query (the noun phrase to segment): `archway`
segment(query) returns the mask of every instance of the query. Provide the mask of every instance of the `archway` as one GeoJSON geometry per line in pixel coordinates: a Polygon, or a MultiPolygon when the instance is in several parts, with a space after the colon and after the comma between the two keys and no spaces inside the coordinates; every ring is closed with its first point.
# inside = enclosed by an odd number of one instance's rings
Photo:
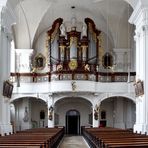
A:
{"type": "Polygon", "coordinates": [[[66,133],[69,134],[75,135],[80,134],[80,115],[79,111],[75,110],[69,110],[68,112],[67,110],[66,117],[66,121],[65,119],[66,123],[66,133]]]}
{"type": "Polygon", "coordinates": [[[107,98],[101,102],[99,115],[100,115],[99,119],[101,120],[99,121],[102,126],[103,123],[103,125],[111,127],[127,129],[132,129],[135,123],[136,119],[136,113],[135,115],[136,107],[135,102],[128,98],[118,96],[107,98]]]}
{"type": "Polygon", "coordinates": [[[12,103],[11,101],[11,106],[10,110],[11,114],[11,122],[14,123],[14,130],[17,131],[26,129],[35,128],[46,127],[48,124],[48,111],[46,102],[38,98],[32,97],[23,97],[21,98],[15,99],[12,103]]]}
{"type": "Polygon", "coordinates": [[[63,126],[67,127],[65,129],[67,134],[79,134],[81,133],[80,128],[82,126],[92,126],[92,117],[91,119],[92,113],[92,106],[91,102],[81,97],[66,97],[56,101],[56,103],[54,105],[54,122],[55,126],[63,126]],[[67,129],[70,128],[70,123],[74,123],[75,121],[75,127],[76,131],[70,131],[73,129],[67,129]]]}

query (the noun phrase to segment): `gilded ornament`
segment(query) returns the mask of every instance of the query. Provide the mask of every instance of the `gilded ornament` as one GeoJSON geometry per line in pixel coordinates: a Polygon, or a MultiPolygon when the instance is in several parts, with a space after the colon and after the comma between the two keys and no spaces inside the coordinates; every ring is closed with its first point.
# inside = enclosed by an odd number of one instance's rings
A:
{"type": "Polygon", "coordinates": [[[75,70],[76,69],[78,65],[76,60],[72,60],[69,62],[69,66],[70,70],[75,70]]]}

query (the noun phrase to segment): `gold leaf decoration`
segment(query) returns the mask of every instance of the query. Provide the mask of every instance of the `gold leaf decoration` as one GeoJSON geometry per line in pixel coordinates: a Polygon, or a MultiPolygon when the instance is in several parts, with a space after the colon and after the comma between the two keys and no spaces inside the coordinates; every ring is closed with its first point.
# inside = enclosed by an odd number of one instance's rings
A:
{"type": "Polygon", "coordinates": [[[75,70],[77,68],[78,64],[77,65],[77,60],[74,59],[69,62],[69,66],[70,70],[75,70]]]}

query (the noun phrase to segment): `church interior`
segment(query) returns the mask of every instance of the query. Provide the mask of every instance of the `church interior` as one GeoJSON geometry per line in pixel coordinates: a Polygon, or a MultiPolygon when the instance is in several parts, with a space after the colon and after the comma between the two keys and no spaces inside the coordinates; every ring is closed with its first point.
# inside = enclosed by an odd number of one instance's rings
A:
{"type": "Polygon", "coordinates": [[[148,0],[51,0],[0,0],[0,91],[0,138],[4,136],[23,131],[27,131],[43,129],[43,132],[48,132],[48,128],[52,134],[54,129],[56,134],[53,144],[51,141],[51,147],[56,148],[64,134],[67,135],[83,135],[88,144],[97,148],[97,144],[91,142],[90,138],[95,128],[95,132],[108,129],[113,133],[116,128],[122,132],[126,130],[134,133],[147,135],[148,129],[148,95],[147,91],[148,83],[148,48],[148,0]]]}

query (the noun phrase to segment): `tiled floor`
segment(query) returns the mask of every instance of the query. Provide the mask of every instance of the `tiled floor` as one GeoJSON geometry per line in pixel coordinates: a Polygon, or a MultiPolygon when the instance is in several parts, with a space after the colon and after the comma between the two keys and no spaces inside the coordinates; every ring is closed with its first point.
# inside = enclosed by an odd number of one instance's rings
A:
{"type": "Polygon", "coordinates": [[[83,138],[82,136],[65,136],[63,139],[63,140],[59,146],[59,148],[89,148],[89,147],[86,142],[83,138]]]}

